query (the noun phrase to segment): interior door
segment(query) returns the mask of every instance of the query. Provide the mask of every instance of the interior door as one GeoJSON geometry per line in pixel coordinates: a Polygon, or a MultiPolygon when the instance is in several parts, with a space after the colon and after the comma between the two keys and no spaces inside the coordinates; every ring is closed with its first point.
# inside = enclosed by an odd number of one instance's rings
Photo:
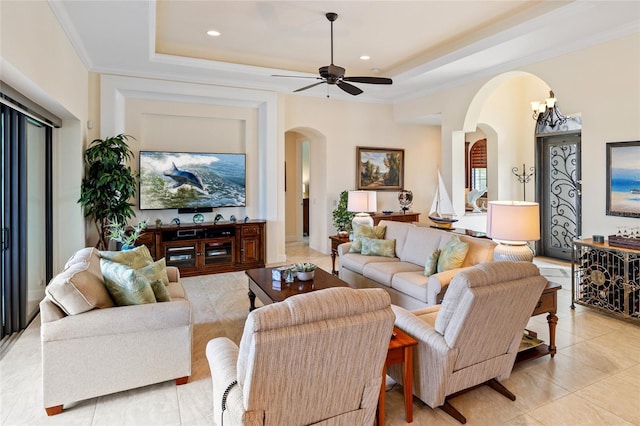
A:
{"type": "Polygon", "coordinates": [[[580,153],[581,133],[576,133],[540,136],[537,140],[538,158],[538,200],[541,206],[541,239],[537,248],[538,255],[567,260],[571,260],[572,241],[581,235],[581,180],[580,153]]]}

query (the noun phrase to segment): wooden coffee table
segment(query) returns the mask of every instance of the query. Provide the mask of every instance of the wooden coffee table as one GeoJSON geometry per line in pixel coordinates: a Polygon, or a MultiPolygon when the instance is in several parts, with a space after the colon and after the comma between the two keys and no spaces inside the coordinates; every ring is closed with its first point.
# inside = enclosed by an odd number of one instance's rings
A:
{"type": "Polygon", "coordinates": [[[279,290],[274,288],[272,278],[272,268],[247,269],[246,274],[249,279],[249,288],[248,295],[250,303],[250,311],[255,309],[255,302],[256,296],[264,305],[283,301],[289,297],[299,294],[308,293],[313,291],[335,287],[349,287],[349,285],[335,276],[320,269],[316,269],[312,280],[306,281],[300,281],[296,279],[293,283],[286,283],[282,281],[279,290]]]}

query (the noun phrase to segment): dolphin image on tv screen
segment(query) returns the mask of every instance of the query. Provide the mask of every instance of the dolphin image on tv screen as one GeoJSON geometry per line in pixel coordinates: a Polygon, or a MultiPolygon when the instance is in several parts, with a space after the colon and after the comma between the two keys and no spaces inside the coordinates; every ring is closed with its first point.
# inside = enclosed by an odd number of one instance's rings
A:
{"type": "Polygon", "coordinates": [[[192,172],[187,170],[183,170],[176,167],[175,163],[172,162],[173,168],[164,172],[164,175],[169,177],[176,182],[176,188],[182,185],[187,184],[204,191],[205,190],[203,182],[201,178],[196,174],[192,172]]]}

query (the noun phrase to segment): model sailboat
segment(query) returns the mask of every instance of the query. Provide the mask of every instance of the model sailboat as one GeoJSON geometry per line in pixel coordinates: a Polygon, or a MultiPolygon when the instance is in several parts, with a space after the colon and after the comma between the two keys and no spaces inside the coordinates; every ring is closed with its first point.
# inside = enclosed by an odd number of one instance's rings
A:
{"type": "Polygon", "coordinates": [[[450,228],[454,222],[458,221],[451,201],[439,171],[438,172],[438,184],[429,215],[429,219],[434,222],[437,227],[446,228],[450,228]]]}

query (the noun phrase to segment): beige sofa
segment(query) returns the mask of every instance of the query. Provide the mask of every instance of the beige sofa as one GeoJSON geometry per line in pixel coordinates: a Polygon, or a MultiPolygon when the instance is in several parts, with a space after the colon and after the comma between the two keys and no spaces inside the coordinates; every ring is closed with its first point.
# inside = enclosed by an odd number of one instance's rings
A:
{"type": "Polygon", "coordinates": [[[411,310],[439,304],[451,279],[459,272],[480,263],[491,262],[496,243],[489,239],[471,237],[433,228],[424,224],[382,221],[378,224],[386,227],[385,239],[395,239],[395,257],[367,256],[356,253],[349,253],[351,243],[341,244],[338,248],[340,269],[339,270],[340,278],[356,288],[378,287],[386,289],[389,293],[393,304],[411,310]],[[470,246],[461,268],[454,269],[436,273],[428,277],[424,275],[425,263],[428,257],[437,249],[442,249],[451,238],[456,235],[470,246]]]}
{"type": "Polygon", "coordinates": [[[63,404],[174,379],[178,385],[186,383],[191,371],[192,331],[192,311],[179,280],[179,271],[171,266],[166,269],[170,284],[166,287],[172,300],[167,302],[115,307],[104,285],[98,252],[91,247],[79,251],[71,258],[62,272],[52,279],[47,288],[47,296],[40,302],[41,320],[41,339],[44,407],[49,415],[61,413],[63,404]]]}

